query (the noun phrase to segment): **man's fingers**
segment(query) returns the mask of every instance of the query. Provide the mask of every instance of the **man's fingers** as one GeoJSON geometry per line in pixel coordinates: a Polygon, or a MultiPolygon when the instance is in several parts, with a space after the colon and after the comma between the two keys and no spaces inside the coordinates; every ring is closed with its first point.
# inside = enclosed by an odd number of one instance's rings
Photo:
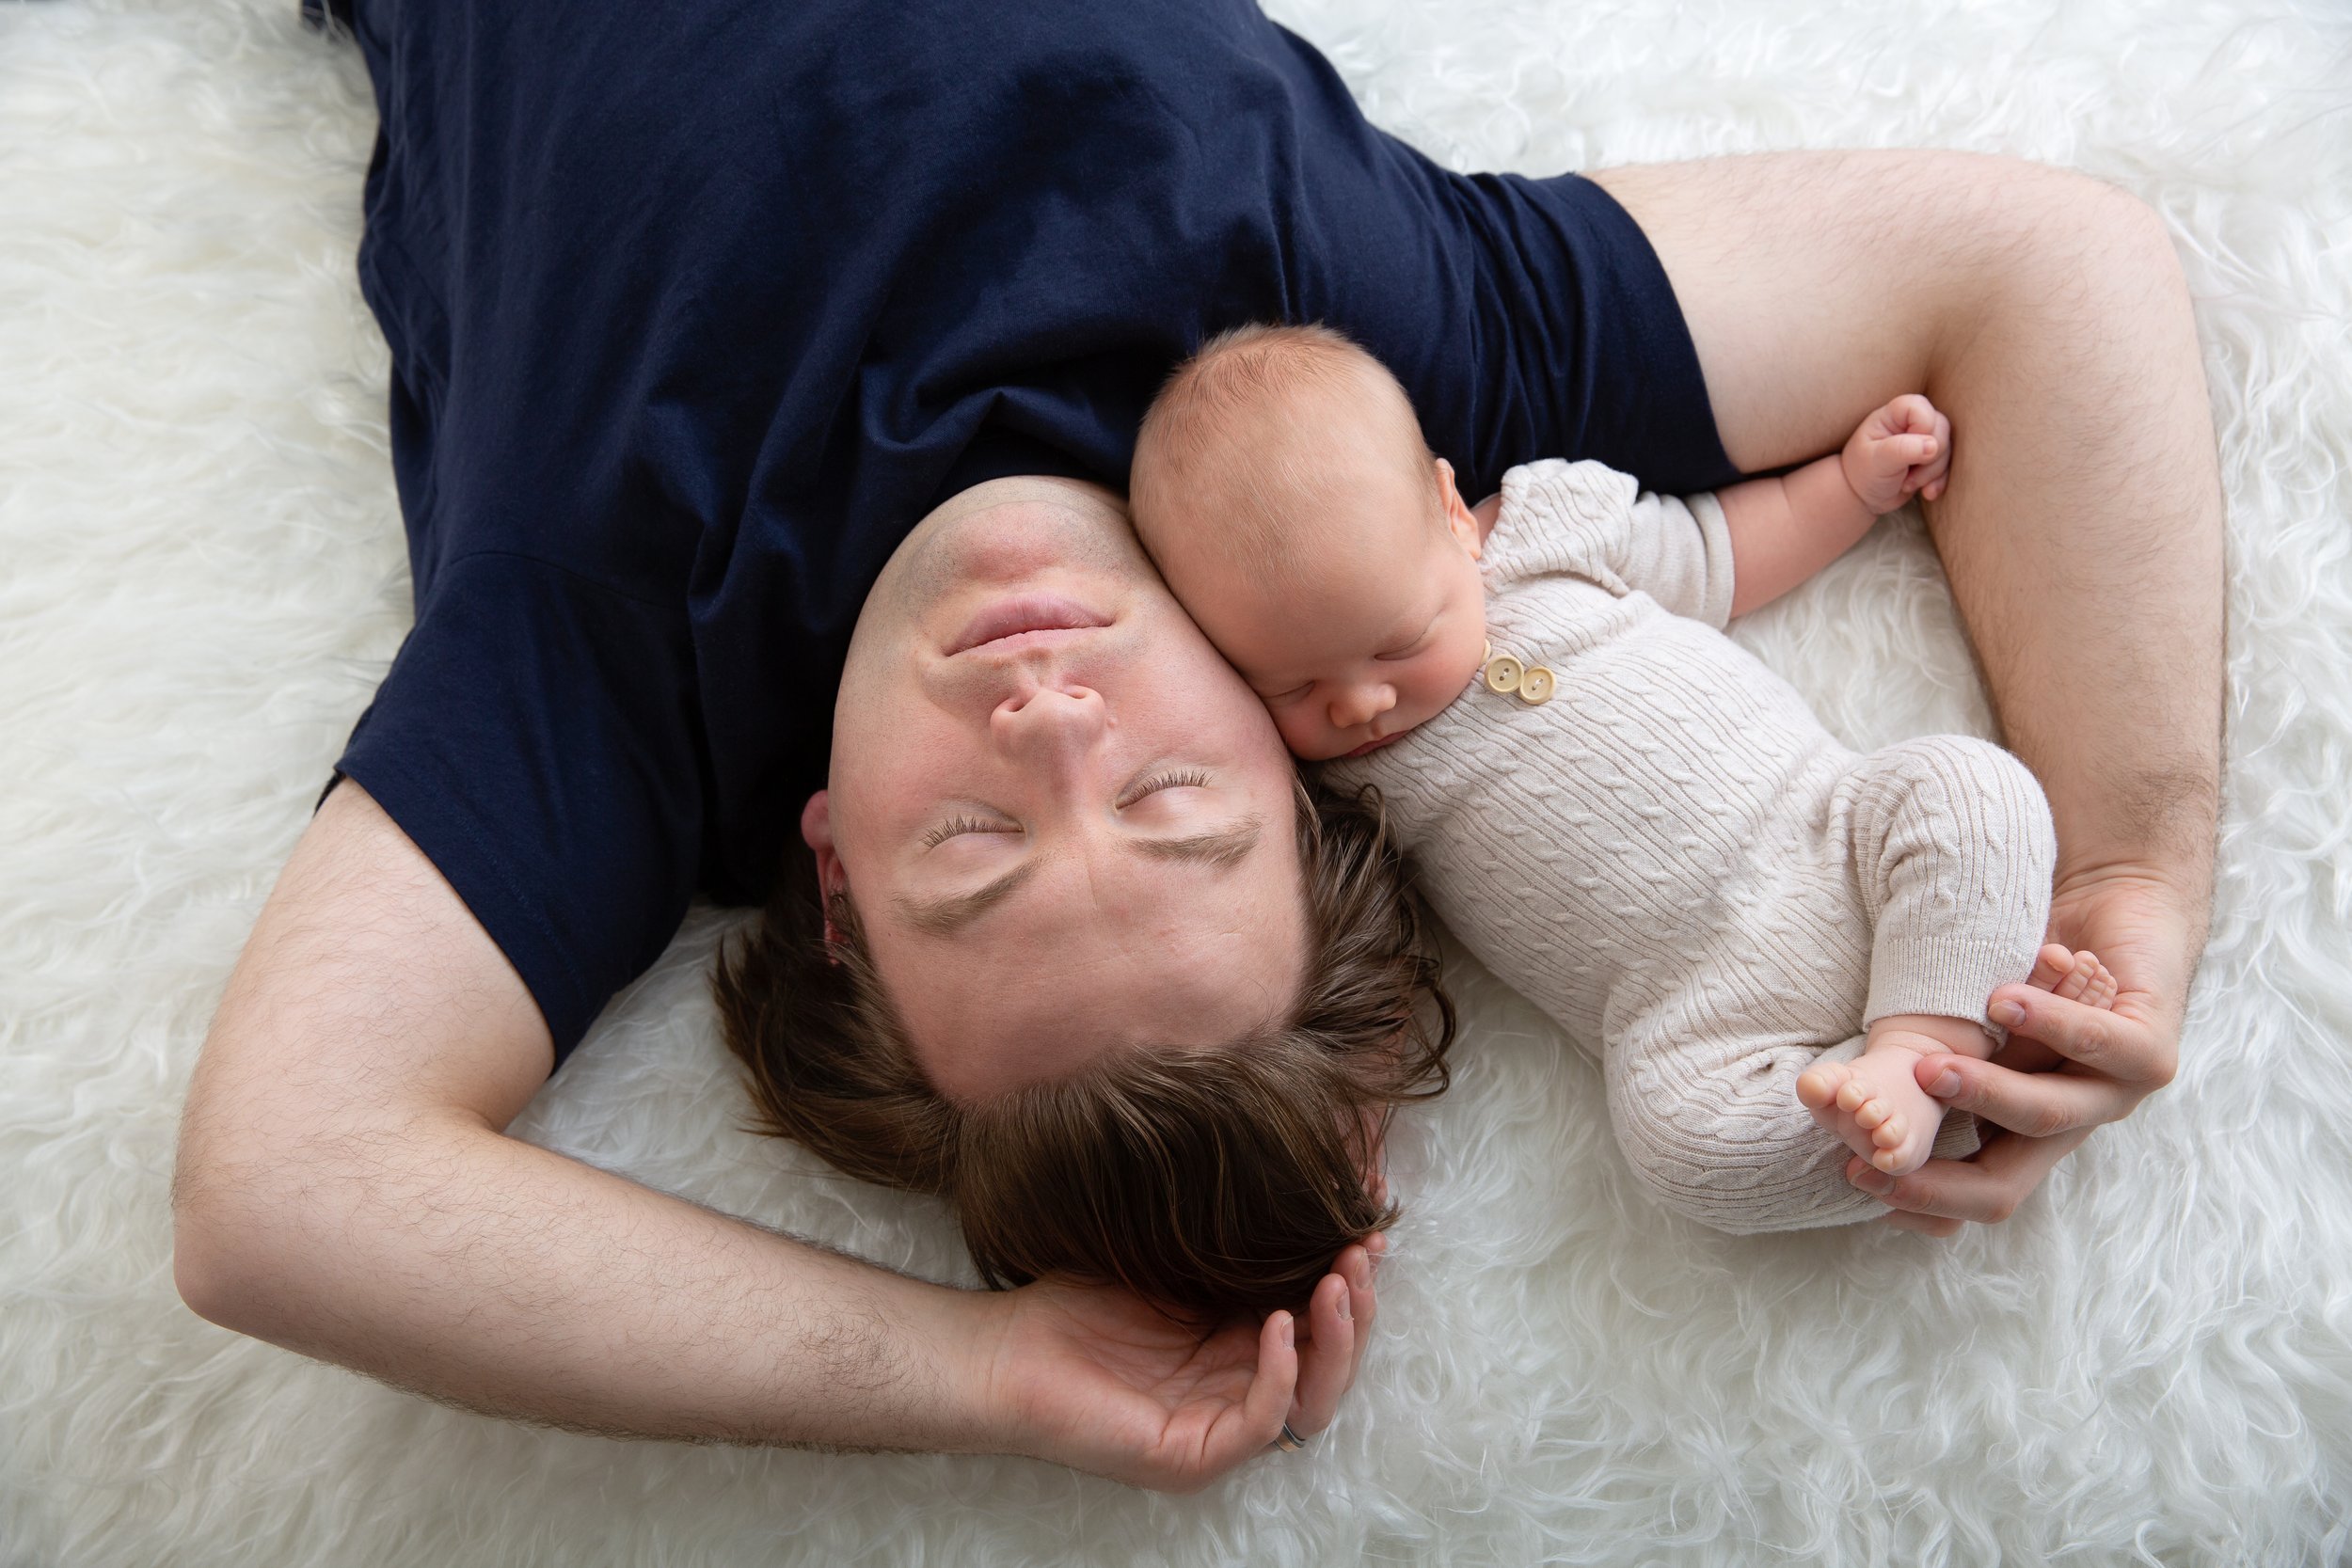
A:
{"type": "Polygon", "coordinates": [[[1359,1248],[1352,1248],[1343,1254],[1341,1272],[1348,1281],[1353,1341],[1353,1353],[1349,1372],[1350,1386],[1359,1375],[1377,1310],[1374,1242],[1385,1246],[1385,1237],[1376,1234],[1359,1248]]]}
{"type": "Polygon", "coordinates": [[[1295,1344],[1296,1322],[1289,1312],[1271,1313],[1261,1328],[1257,1366],[1243,1404],[1243,1419],[1235,1432],[1232,1451],[1208,1456],[1207,1471],[1215,1475],[1245,1456],[1274,1444],[1292,1408],[1301,1368],[1301,1354],[1295,1344]]]}
{"type": "Polygon", "coordinates": [[[1956,1054],[1923,1057],[1914,1069],[1920,1086],[1947,1107],[1969,1112],[2028,1138],[2042,1139],[2122,1119],[2142,1096],[2138,1090],[2077,1071],[2022,1072],[1956,1054]]]}
{"type": "Polygon", "coordinates": [[[1848,1161],[1847,1178],[1895,1210],[1917,1215],[1990,1224],[2005,1221],[2056,1164],[2089,1136],[2083,1130],[2045,1138],[1996,1135],[1968,1161],[1930,1160],[1915,1172],[1891,1180],[1857,1157],[1848,1161]]]}
{"type": "Polygon", "coordinates": [[[1310,1303],[1307,1328],[1308,1343],[1300,1348],[1296,1388],[1290,1402],[1288,1419],[1294,1430],[1303,1436],[1321,1432],[1328,1425],[1354,1374],[1356,1336],[1352,1317],[1353,1306],[1348,1282],[1342,1275],[1332,1274],[1321,1280],[1310,1303]]]}
{"type": "Polygon", "coordinates": [[[2147,999],[2127,992],[2110,1008],[2094,1007],[2023,984],[1999,987],[1989,1001],[1988,1015],[1997,1023],[2045,1045],[2090,1071],[2146,1092],[2169,1081],[2173,1067],[2172,1056],[2150,1023],[2137,1015],[2147,999]]]}

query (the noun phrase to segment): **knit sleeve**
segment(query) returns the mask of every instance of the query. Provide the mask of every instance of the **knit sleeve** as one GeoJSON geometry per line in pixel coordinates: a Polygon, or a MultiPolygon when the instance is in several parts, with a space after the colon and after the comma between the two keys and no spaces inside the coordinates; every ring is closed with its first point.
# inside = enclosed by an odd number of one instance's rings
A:
{"type": "Polygon", "coordinates": [[[1733,594],[1733,557],[1722,506],[1711,493],[1684,499],[1641,492],[1634,478],[1592,461],[1570,463],[1554,459],[1516,467],[1503,476],[1502,510],[1488,550],[1499,553],[1489,570],[1502,580],[1557,571],[1582,577],[1622,594],[1645,593],[1670,612],[1722,628],[1729,619],[1733,594]]]}

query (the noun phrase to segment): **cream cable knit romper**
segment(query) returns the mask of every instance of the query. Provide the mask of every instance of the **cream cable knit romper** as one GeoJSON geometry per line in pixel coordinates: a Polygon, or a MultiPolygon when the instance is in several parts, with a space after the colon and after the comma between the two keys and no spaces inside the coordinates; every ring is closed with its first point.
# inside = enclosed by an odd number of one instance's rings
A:
{"type": "MultiPolygon", "coordinates": [[[[1332,784],[1377,785],[1438,914],[1490,968],[1600,1054],[1614,1134],[1645,1187],[1674,1210],[1732,1233],[1857,1222],[1883,1210],[1843,1177],[1850,1151],[1798,1102],[1793,1081],[1819,1057],[1858,1055],[1867,1023],[1892,1013],[1976,1019],[1994,986],[2026,977],[2043,934],[2056,851],[2047,805],[2029,770],[2004,751],[1970,736],[1926,736],[1862,756],[1835,742],[1793,689],[1720,632],[1732,604],[1732,556],[1719,502],[1638,495],[1635,480],[1598,464],[1549,461],[1512,469],[1482,562],[1492,651],[1552,672],[1557,689],[1539,705],[1479,683],[1398,743],[1326,771],[1332,784]]],[[[1971,1117],[1947,1115],[1935,1153],[1952,1158],[1977,1146],[1971,1117]]]]}

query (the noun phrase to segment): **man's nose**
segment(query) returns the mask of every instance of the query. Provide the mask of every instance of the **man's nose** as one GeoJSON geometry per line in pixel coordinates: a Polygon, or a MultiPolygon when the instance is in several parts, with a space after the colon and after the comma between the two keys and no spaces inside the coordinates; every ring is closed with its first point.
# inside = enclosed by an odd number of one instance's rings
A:
{"type": "Polygon", "coordinates": [[[1385,684],[1364,684],[1343,689],[1330,702],[1328,710],[1331,722],[1336,728],[1348,729],[1368,723],[1397,705],[1394,687],[1385,684]]]}
{"type": "Polygon", "coordinates": [[[1041,685],[1006,699],[992,714],[992,729],[999,744],[1026,764],[1054,770],[1076,766],[1089,754],[1107,728],[1107,711],[1102,696],[1090,687],[1041,685]]]}

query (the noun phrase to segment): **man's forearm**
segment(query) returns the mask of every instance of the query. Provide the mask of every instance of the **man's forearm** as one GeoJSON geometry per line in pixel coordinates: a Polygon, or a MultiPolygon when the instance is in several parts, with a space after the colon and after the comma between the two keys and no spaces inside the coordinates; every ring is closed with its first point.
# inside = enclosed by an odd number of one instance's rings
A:
{"type": "Polygon", "coordinates": [[[213,1172],[213,1195],[182,1205],[182,1288],[204,1315],[245,1332],[457,1405],[494,1415],[616,1434],[867,1449],[975,1449],[992,1445],[960,1373],[988,1316],[986,1298],[914,1280],[756,1228],[476,1126],[447,1120],[355,1135],[312,1160],[213,1172]]]}
{"type": "Polygon", "coordinates": [[[2068,216],[2088,257],[2059,256],[2038,276],[2022,269],[2006,285],[2022,302],[1989,317],[1947,373],[1954,385],[1977,391],[1979,414],[1955,461],[1974,467],[1928,515],[2001,720],[2005,739],[2042,777],[2058,824],[2060,887],[2122,875],[2159,881],[2182,911],[2187,960],[2201,944],[2213,869],[2219,784],[2223,684],[2223,518],[2215,444],[2187,294],[2153,215],[2117,198],[2105,210],[2068,216]],[[2075,301],[2052,277],[2101,279],[2097,291],[2075,301]]]}

